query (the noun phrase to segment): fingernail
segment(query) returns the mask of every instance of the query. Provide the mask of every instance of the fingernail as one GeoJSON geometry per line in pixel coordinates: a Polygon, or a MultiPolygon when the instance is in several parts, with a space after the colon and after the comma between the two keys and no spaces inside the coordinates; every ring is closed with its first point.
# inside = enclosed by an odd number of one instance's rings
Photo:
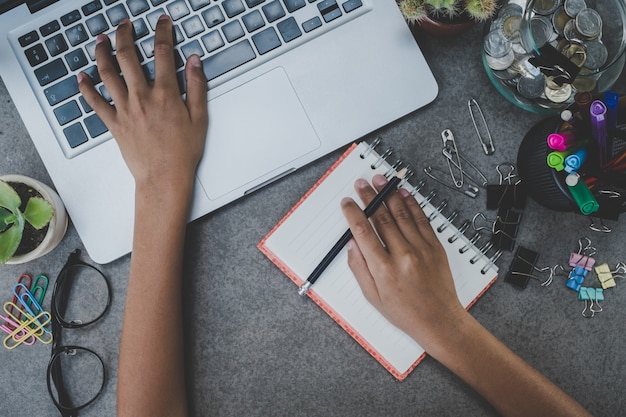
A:
{"type": "Polygon", "coordinates": [[[102,34],[97,35],[96,40],[96,44],[99,44],[103,42],[107,39],[107,37],[106,35],[101,33],[102,34]]]}
{"type": "Polygon", "coordinates": [[[345,247],[348,251],[352,251],[354,248],[354,243],[352,239],[350,240],[349,240],[345,247]]]}
{"type": "Polygon", "coordinates": [[[87,75],[82,72],[79,72],[76,76],[79,84],[85,80],[87,76],[87,75]]]}
{"type": "Polygon", "coordinates": [[[166,14],[161,14],[163,15],[159,16],[159,20],[168,20],[171,18],[166,14]]]}
{"type": "Polygon", "coordinates": [[[201,67],[202,64],[199,56],[195,54],[194,54],[190,56],[189,60],[189,64],[193,67],[197,68],[201,67]]]}
{"type": "Polygon", "coordinates": [[[369,187],[369,185],[367,181],[363,179],[358,179],[355,184],[357,188],[362,189],[369,187]]]}
{"type": "Polygon", "coordinates": [[[121,19],[118,25],[118,26],[120,25],[124,25],[130,23],[130,20],[128,18],[124,18],[122,19],[121,19]]]}
{"type": "Polygon", "coordinates": [[[400,196],[404,198],[406,198],[410,196],[411,195],[406,189],[402,188],[400,188],[399,191],[400,196]]]}
{"type": "Polygon", "coordinates": [[[385,185],[387,182],[386,178],[384,176],[380,175],[375,175],[373,179],[373,183],[376,185],[381,186],[385,185]]]}

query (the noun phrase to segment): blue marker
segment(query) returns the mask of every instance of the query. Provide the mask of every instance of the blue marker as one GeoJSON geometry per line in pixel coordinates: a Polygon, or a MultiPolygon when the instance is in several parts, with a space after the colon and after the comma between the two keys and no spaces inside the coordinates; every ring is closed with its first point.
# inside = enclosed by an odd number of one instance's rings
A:
{"type": "Polygon", "coordinates": [[[565,169],[569,172],[574,171],[578,171],[581,166],[584,162],[587,156],[587,151],[585,148],[581,148],[572,154],[568,155],[565,159],[565,169]]]}
{"type": "Polygon", "coordinates": [[[616,128],[617,124],[617,118],[619,98],[619,94],[611,91],[606,91],[603,96],[603,101],[606,106],[607,110],[606,118],[607,120],[606,124],[607,132],[612,132],[616,128]]]}

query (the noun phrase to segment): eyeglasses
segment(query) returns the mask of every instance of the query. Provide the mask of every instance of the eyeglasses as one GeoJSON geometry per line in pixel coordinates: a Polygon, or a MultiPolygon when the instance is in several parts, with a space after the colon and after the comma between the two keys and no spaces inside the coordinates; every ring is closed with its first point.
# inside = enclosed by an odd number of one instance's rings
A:
{"type": "Polygon", "coordinates": [[[94,402],[102,391],[105,383],[105,366],[101,357],[89,348],[72,345],[62,345],[63,330],[83,328],[94,323],[103,317],[111,303],[111,286],[105,275],[95,267],[82,261],[80,257],[81,251],[77,249],[71,254],[58,276],[54,287],[51,306],[53,339],[51,356],[47,370],[47,385],[50,396],[63,417],[77,417],[79,411],[94,402]]]}

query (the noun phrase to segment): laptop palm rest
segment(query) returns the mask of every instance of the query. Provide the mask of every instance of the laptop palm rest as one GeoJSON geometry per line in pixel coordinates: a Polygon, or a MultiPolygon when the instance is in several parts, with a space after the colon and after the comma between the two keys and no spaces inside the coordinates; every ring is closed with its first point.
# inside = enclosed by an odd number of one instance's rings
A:
{"type": "Polygon", "coordinates": [[[198,167],[197,176],[209,199],[214,200],[243,187],[241,194],[274,177],[280,177],[280,173],[291,169],[290,162],[316,149],[321,145],[318,137],[286,73],[283,68],[276,68],[236,88],[209,101],[209,119],[208,136],[203,157],[198,167]]]}

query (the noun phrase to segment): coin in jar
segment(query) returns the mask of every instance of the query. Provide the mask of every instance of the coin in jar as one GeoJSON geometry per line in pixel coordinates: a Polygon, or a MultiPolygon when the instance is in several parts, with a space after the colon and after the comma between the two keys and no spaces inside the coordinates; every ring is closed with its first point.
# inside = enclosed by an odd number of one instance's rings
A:
{"type": "Polygon", "coordinates": [[[514,63],[515,56],[512,50],[508,51],[507,55],[500,57],[494,57],[488,54],[485,54],[485,59],[487,64],[491,69],[499,71],[504,70],[510,67],[514,63]]]}
{"type": "Polygon", "coordinates": [[[551,19],[554,29],[559,35],[563,35],[563,31],[566,24],[570,19],[570,18],[564,11],[563,7],[559,7],[559,9],[552,15],[551,19]]]}
{"type": "Polygon", "coordinates": [[[538,14],[543,15],[550,15],[560,6],[561,0],[535,0],[533,7],[533,11],[538,14]]]}
{"type": "Polygon", "coordinates": [[[496,30],[492,30],[486,37],[484,41],[484,49],[486,53],[490,56],[494,58],[499,58],[508,55],[511,50],[511,43],[500,34],[500,31],[496,30]]]}
{"type": "Polygon", "coordinates": [[[583,36],[588,39],[592,39],[596,38],[601,34],[602,28],[602,19],[599,13],[595,9],[587,8],[580,11],[575,18],[576,26],[577,31],[583,36]]]}
{"type": "Polygon", "coordinates": [[[564,9],[568,16],[572,17],[573,18],[582,10],[586,8],[587,8],[586,2],[583,0],[565,0],[563,5],[564,9]]]}
{"type": "Polygon", "coordinates": [[[565,45],[560,51],[563,55],[580,68],[583,66],[587,58],[587,55],[584,46],[580,43],[574,41],[565,45]]]}
{"type": "Polygon", "coordinates": [[[595,70],[601,68],[606,62],[608,58],[608,52],[606,47],[601,41],[595,40],[593,41],[589,41],[584,44],[586,52],[587,57],[584,64],[584,67],[591,70],[595,70]]]}
{"type": "Polygon", "coordinates": [[[545,85],[545,78],[542,74],[534,75],[526,74],[519,78],[517,85],[517,89],[520,95],[527,98],[532,99],[540,97],[544,93],[545,85]]]}
{"type": "Polygon", "coordinates": [[[555,103],[562,103],[567,101],[572,95],[572,86],[569,84],[563,84],[563,86],[559,88],[551,88],[550,86],[546,85],[544,92],[545,95],[548,100],[555,103]]]}

